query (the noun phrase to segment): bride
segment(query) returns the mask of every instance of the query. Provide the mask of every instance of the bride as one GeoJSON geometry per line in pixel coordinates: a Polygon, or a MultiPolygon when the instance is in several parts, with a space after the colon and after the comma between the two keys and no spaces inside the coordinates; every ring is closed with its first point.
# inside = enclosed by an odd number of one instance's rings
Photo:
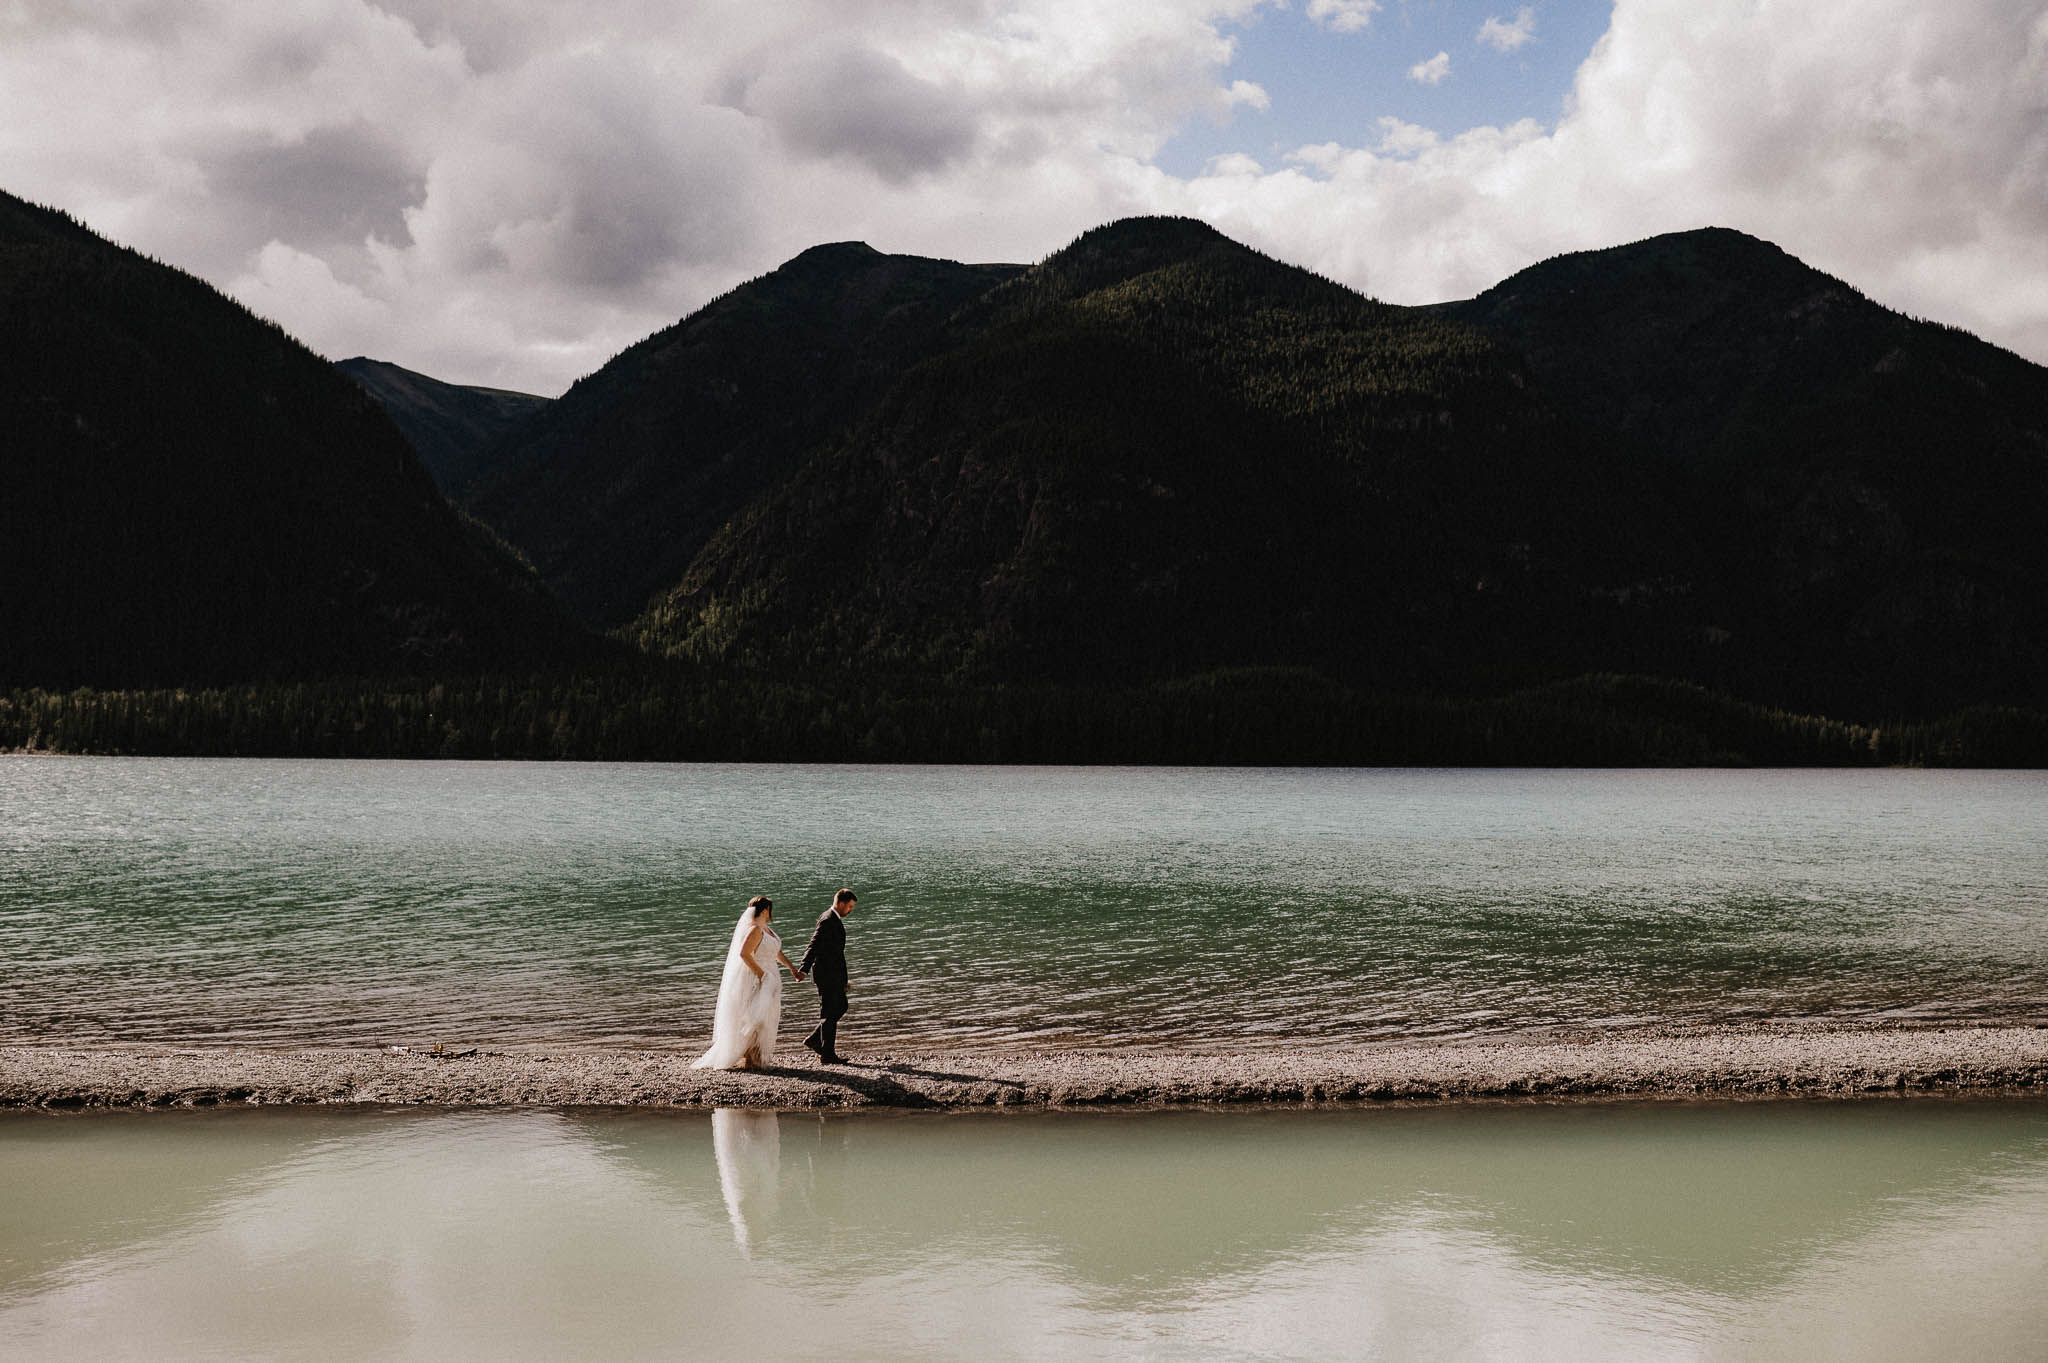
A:
{"type": "Polygon", "coordinates": [[[736,924],[716,1004],[711,1048],[691,1068],[729,1069],[762,1069],[772,1063],[780,1017],[782,981],[775,962],[789,968],[793,979],[803,978],[783,951],[780,937],[771,929],[772,902],[767,896],[755,896],[736,924]]]}

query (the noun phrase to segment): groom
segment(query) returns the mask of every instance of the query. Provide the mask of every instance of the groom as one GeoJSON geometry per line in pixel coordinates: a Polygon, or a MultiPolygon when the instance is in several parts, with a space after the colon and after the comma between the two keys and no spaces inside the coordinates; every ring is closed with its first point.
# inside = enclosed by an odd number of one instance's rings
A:
{"type": "Polygon", "coordinates": [[[845,952],[846,932],[843,919],[852,912],[858,899],[850,889],[837,890],[830,908],[819,917],[815,930],[797,968],[798,979],[814,975],[820,999],[821,1022],[802,1044],[819,1054],[824,1065],[848,1064],[836,1051],[836,1026],[847,1011],[848,972],[845,952]]]}

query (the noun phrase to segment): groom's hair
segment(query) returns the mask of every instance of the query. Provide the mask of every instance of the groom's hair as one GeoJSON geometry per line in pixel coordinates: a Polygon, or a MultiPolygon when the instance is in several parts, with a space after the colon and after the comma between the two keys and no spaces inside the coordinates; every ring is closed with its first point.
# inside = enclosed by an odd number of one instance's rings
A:
{"type": "Polygon", "coordinates": [[[837,904],[851,902],[857,902],[857,897],[851,889],[842,888],[835,893],[832,903],[837,904]]]}
{"type": "Polygon", "coordinates": [[[763,911],[772,911],[772,900],[766,895],[757,895],[750,899],[747,906],[754,916],[758,917],[763,911]]]}

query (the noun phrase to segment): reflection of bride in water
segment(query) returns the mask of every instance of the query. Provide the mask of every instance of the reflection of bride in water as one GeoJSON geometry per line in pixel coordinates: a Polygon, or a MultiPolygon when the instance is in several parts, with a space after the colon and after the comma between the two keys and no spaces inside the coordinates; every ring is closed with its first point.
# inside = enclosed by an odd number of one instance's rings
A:
{"type": "Polygon", "coordinates": [[[725,1203],[738,1249],[751,1258],[753,1231],[765,1230],[776,1214],[779,1170],[779,1125],[776,1111],[721,1108],[714,1110],[711,1118],[714,1149],[725,1203]]]}
{"type": "Polygon", "coordinates": [[[780,1018],[782,982],[776,963],[788,967],[795,978],[798,973],[782,949],[781,939],[772,929],[772,901],[765,896],[755,896],[737,922],[728,953],[714,1015],[712,1047],[691,1067],[718,1069],[762,1069],[772,1064],[780,1018]]]}

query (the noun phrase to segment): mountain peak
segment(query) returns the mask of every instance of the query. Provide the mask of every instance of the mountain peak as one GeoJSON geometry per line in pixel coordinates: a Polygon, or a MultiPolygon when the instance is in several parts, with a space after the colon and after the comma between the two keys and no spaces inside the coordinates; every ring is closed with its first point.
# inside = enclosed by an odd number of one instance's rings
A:
{"type": "Polygon", "coordinates": [[[1609,249],[1624,251],[1647,242],[1683,243],[1719,248],[1761,252],[1774,255],[1784,255],[1782,248],[1767,240],[1734,228],[1712,224],[1701,227],[1656,235],[1609,249]]]}
{"type": "Polygon", "coordinates": [[[1016,317],[1120,285],[1146,275],[1199,261],[1238,264],[1268,260],[1201,221],[1184,217],[1150,216],[1126,218],[1092,229],[987,296],[970,314],[983,326],[1000,316],[1016,317]]]}
{"type": "MultiPolygon", "coordinates": [[[[1880,448],[1891,436],[1867,427],[1891,376],[1915,368],[1909,383],[1923,389],[1935,372],[1961,365],[1975,375],[1991,359],[1959,352],[1946,332],[1886,310],[1843,281],[1809,265],[1770,242],[1726,227],[1708,227],[1552,258],[1517,273],[1468,302],[1440,305],[1441,312],[1492,331],[1523,352],[1532,378],[1560,404],[1589,421],[1611,422],[1644,445],[1684,459],[1759,458],[1759,429],[1792,429],[1783,414],[1799,411],[1810,424],[1825,404],[1834,404],[1813,439],[1832,447],[1854,438],[1880,448]]],[[[1967,409],[1983,406],[1959,390],[1958,399],[1967,409]]]]}
{"type": "Polygon", "coordinates": [[[1217,247],[1243,253],[1249,250],[1202,221],[1185,217],[1145,216],[1121,219],[1087,231],[1040,264],[1039,270],[1076,269],[1089,277],[1106,274],[1134,274],[1176,263],[1217,247]]]}
{"type": "Polygon", "coordinates": [[[1230,240],[1214,227],[1202,220],[1184,216],[1162,215],[1141,215],[1116,220],[1083,233],[1067,249],[1086,245],[1157,249],[1177,246],[1196,248],[1230,240]]]}
{"type": "Polygon", "coordinates": [[[1563,292],[1643,302],[1662,308],[1676,295],[1692,294],[1699,303],[1723,306],[1738,299],[1776,298],[1825,292],[1860,300],[1862,296],[1845,283],[1801,261],[1771,242],[1731,228],[1712,226],[1650,237],[1618,246],[1558,255],[1522,270],[1472,300],[1472,305],[1513,308],[1524,299],[1563,292]]]}
{"type": "Polygon", "coordinates": [[[938,342],[939,328],[958,308],[1021,271],[1021,266],[973,265],[881,252],[860,241],[816,245],[629,348],[490,451],[493,471],[468,492],[468,507],[522,548],[573,609],[608,627],[630,620],[653,592],[672,586],[725,521],[791,469],[796,458],[841,429],[938,342]]]}
{"type": "Polygon", "coordinates": [[[337,362],[335,366],[378,402],[408,440],[442,493],[454,497],[487,469],[489,443],[513,425],[549,406],[548,398],[495,388],[452,384],[387,361],[360,356],[337,362]]]}
{"type": "Polygon", "coordinates": [[[815,245],[806,249],[786,263],[785,267],[806,263],[813,264],[840,264],[863,263],[879,257],[883,254],[864,241],[843,241],[815,245]]]}

